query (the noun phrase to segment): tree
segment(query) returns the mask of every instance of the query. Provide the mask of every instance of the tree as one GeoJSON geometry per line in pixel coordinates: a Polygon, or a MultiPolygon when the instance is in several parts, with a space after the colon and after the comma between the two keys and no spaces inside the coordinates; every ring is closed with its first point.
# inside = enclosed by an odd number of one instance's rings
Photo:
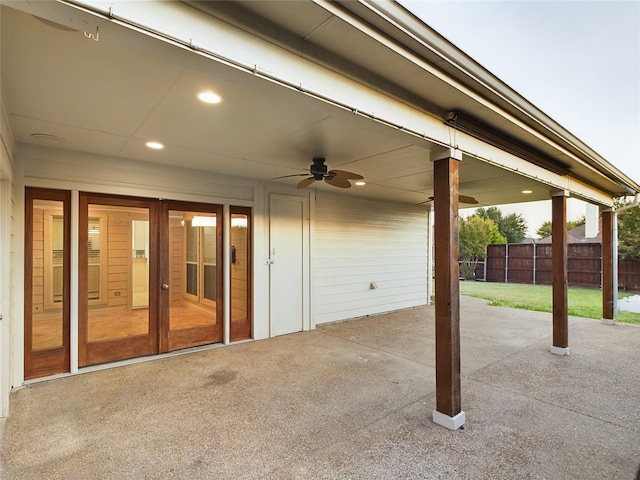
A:
{"type": "Polygon", "coordinates": [[[520,243],[525,239],[527,230],[527,223],[523,216],[520,214],[511,213],[504,217],[498,227],[500,232],[506,239],[508,243],[520,243]]]}
{"type": "Polygon", "coordinates": [[[485,219],[489,219],[493,221],[498,228],[498,230],[502,236],[506,239],[507,243],[521,243],[524,239],[526,237],[527,225],[526,221],[522,215],[513,213],[507,215],[503,217],[501,210],[494,206],[486,208],[480,208],[476,209],[473,215],[485,219]]]}
{"type": "Polygon", "coordinates": [[[495,222],[490,219],[484,219],[478,216],[473,215],[465,219],[461,219],[459,225],[459,256],[461,263],[461,273],[464,278],[472,279],[477,263],[485,258],[485,252],[487,244],[504,244],[507,242],[505,237],[501,235],[495,222]]]}
{"type": "MultiPolygon", "coordinates": [[[[640,259],[640,206],[635,207],[618,213],[618,254],[622,258],[640,259]]],[[[617,204],[616,207],[617,208],[625,204],[617,204]]]]}
{"type": "Polygon", "coordinates": [[[545,221],[536,231],[536,233],[539,239],[545,238],[551,236],[552,228],[552,222],[550,221],[545,221]]]}
{"type": "Polygon", "coordinates": [[[476,209],[473,215],[479,217],[483,219],[491,219],[498,227],[502,218],[502,213],[499,208],[493,206],[485,208],[481,207],[476,209]]]}
{"type": "MultiPolygon", "coordinates": [[[[552,232],[552,221],[545,221],[536,231],[536,235],[537,233],[539,239],[545,238],[551,236],[552,232]]],[[[585,216],[583,216],[575,220],[567,222],[567,231],[571,230],[579,226],[583,225],[586,221],[585,216]]]]}

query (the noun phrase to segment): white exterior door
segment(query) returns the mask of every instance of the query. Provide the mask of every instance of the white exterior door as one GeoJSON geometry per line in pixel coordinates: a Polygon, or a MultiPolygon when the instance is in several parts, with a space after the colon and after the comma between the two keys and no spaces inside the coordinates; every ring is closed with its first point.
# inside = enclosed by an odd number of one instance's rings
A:
{"type": "Polygon", "coordinates": [[[270,199],[270,336],[282,335],[302,331],[308,323],[308,235],[306,218],[307,204],[307,198],[283,195],[272,194],[270,199]]]}

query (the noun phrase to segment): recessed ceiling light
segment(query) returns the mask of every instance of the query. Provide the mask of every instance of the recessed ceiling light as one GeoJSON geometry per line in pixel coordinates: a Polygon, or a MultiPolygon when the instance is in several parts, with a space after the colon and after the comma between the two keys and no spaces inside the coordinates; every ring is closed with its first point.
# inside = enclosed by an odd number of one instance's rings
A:
{"type": "Polygon", "coordinates": [[[356,181],[355,184],[357,186],[362,186],[366,185],[366,182],[362,180],[358,180],[360,181],[356,181]]]}
{"type": "Polygon", "coordinates": [[[31,133],[31,138],[38,141],[42,141],[50,143],[61,143],[65,142],[65,139],[61,137],[55,135],[43,133],[33,133],[32,135],[31,133]]]}
{"type": "Polygon", "coordinates": [[[522,192],[520,193],[525,194],[530,194],[534,192],[532,190],[528,190],[528,189],[526,190],[522,190],[522,192]]]}
{"type": "Polygon", "coordinates": [[[222,99],[219,95],[211,91],[203,91],[198,94],[198,98],[205,103],[214,104],[220,103],[222,99]]]}
{"type": "Polygon", "coordinates": [[[152,141],[150,141],[146,143],[146,145],[147,147],[152,149],[159,150],[164,148],[164,145],[158,142],[152,141]]]}

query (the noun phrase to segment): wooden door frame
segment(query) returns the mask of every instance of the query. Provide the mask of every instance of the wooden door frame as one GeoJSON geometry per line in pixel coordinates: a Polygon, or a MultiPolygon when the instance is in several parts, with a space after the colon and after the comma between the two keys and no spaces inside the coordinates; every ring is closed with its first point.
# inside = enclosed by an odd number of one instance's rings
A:
{"type": "Polygon", "coordinates": [[[161,200],[159,214],[163,220],[160,224],[159,234],[159,255],[158,268],[160,285],[165,284],[169,285],[169,289],[160,291],[160,306],[159,310],[160,318],[160,331],[167,334],[161,334],[159,348],[161,353],[208,344],[222,342],[224,333],[223,318],[223,265],[223,206],[218,204],[210,204],[170,200],[161,200]],[[170,270],[169,257],[169,222],[164,220],[168,220],[169,211],[179,211],[201,213],[214,213],[217,219],[216,228],[216,326],[207,326],[175,331],[170,331],[170,294],[171,288],[169,274],[170,270]]]}
{"type": "Polygon", "coordinates": [[[79,366],[85,366],[98,363],[102,363],[145,355],[157,354],[159,350],[158,309],[159,304],[158,299],[160,284],[158,280],[158,269],[157,262],[149,262],[149,329],[148,334],[122,339],[106,340],[89,344],[88,339],[88,223],[89,212],[87,207],[91,204],[149,209],[149,222],[150,258],[158,258],[159,205],[158,200],[135,197],[80,192],[79,197],[79,244],[78,267],[78,309],[79,317],[78,328],[78,356],[79,366]]]}
{"type": "Polygon", "coordinates": [[[70,289],[71,229],[71,191],[25,187],[25,240],[24,307],[24,376],[26,380],[70,371],[70,289]],[[57,201],[62,202],[63,210],[63,270],[62,331],[62,346],[58,348],[34,351],[33,346],[33,225],[33,204],[35,200],[57,201]]]}

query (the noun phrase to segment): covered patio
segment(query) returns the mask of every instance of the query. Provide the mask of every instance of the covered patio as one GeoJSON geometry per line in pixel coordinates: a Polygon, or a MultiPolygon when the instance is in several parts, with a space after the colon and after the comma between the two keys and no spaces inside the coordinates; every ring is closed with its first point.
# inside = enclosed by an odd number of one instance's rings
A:
{"type": "MultiPolygon", "coordinates": [[[[167,235],[150,246],[149,307],[146,335],[132,340],[145,347],[139,354],[130,344],[106,345],[103,356],[88,358],[88,264],[89,205],[147,208],[151,212],[150,231],[168,232],[169,215],[154,215],[170,202],[190,203],[200,211],[215,206],[229,231],[234,208],[251,209],[250,309],[251,337],[256,340],[319,327],[321,332],[203,353],[207,362],[187,373],[198,354],[96,374],[97,379],[60,379],[60,393],[43,394],[43,407],[55,406],[60,429],[72,429],[67,443],[58,438],[53,449],[39,448],[24,456],[36,466],[35,456],[61,448],[100,446],[83,457],[119,470],[138,451],[142,462],[160,477],[171,472],[172,459],[193,457],[193,468],[217,468],[218,456],[224,467],[281,475],[300,454],[354,446],[359,435],[383,419],[420,405],[422,414],[411,428],[430,428],[424,415],[435,407],[434,422],[454,430],[464,425],[467,412],[488,401],[475,426],[501,402],[474,392],[471,367],[512,352],[515,345],[484,344],[485,321],[473,341],[459,332],[457,208],[462,204],[483,206],[548,199],[552,200],[554,319],[540,317],[540,338],[525,340],[521,348],[540,345],[563,358],[579,347],[570,337],[567,314],[566,201],[572,196],[601,207],[603,231],[603,319],[614,322],[614,197],[638,194],[640,186],[396,2],[371,0],[359,2],[115,2],[82,0],[51,2],[2,2],[2,117],[8,127],[2,131],[0,236],[8,246],[2,252],[1,306],[6,309],[0,329],[0,417],[9,411],[9,392],[34,378],[61,372],[80,374],[103,362],[168,351],[167,295],[183,287],[172,279],[160,253],[168,250],[167,235]],[[30,216],[43,202],[58,201],[65,233],[62,248],[46,248],[62,258],[59,308],[60,344],[43,352],[33,348],[33,311],[41,305],[31,289],[40,291],[40,266],[31,262],[39,248],[39,223],[30,216]],[[384,325],[384,350],[334,339],[325,323],[429,303],[436,269],[435,307],[411,311],[426,333],[390,331],[403,325],[384,325]],[[356,368],[377,363],[355,357],[362,349],[408,366],[386,394],[366,388],[389,372],[356,368]],[[326,167],[365,177],[366,186],[339,191],[308,162],[326,158],[326,167]],[[121,417],[122,441],[115,442],[110,431],[97,443],[102,420],[108,421],[112,407],[127,398],[114,414],[137,408],[121,417]],[[300,250],[274,261],[275,252],[287,252],[280,220],[294,216],[300,250]],[[154,440],[155,426],[186,434],[172,458],[166,429],[154,440]],[[412,348],[423,356],[407,360],[403,341],[420,339],[412,348]],[[296,325],[292,329],[276,307],[290,306],[296,325]],[[190,390],[204,381],[225,387],[211,392],[190,390]],[[313,420],[315,434],[301,426],[293,436],[288,426],[313,420]],[[290,270],[301,285],[294,300],[290,294],[290,270]],[[236,432],[213,446],[209,442],[228,427],[236,432]],[[461,384],[471,382],[468,405],[462,403],[461,384]],[[217,94],[218,103],[202,104],[200,93],[217,94]],[[283,352],[282,342],[291,342],[301,359],[283,352]],[[86,393],[87,405],[69,409],[68,398],[81,400],[86,393]],[[378,234],[383,227],[388,232],[406,231],[404,238],[378,234]],[[229,451],[228,437],[237,441],[247,435],[242,444],[229,451]],[[259,392],[247,395],[242,376],[259,392]],[[155,378],[148,369],[160,368],[167,377],[155,378]],[[154,405],[132,400],[146,393],[154,405]],[[421,272],[405,283],[414,264],[421,272]],[[126,376],[141,369],[143,381],[126,376]],[[263,356],[279,360],[267,369],[263,356]],[[74,382],[90,382],[73,394],[74,382]],[[174,426],[169,419],[188,411],[174,426]],[[377,267],[364,277],[363,265],[377,267]],[[40,360],[47,370],[30,369],[40,360]],[[252,370],[241,369],[249,357],[252,370]],[[343,397],[342,407],[330,403],[343,397]]],[[[35,385],[16,392],[8,439],[16,442],[31,431],[27,424],[11,429],[33,412],[24,398],[49,386],[35,385]]],[[[232,288],[222,281],[219,298],[222,339],[207,337],[206,342],[234,343],[230,333],[232,288]]],[[[230,279],[236,247],[220,232],[216,260],[220,278],[230,279]]],[[[541,365],[571,365],[567,359],[539,357],[503,378],[518,381],[541,365]]],[[[115,278],[102,295],[118,303],[128,297],[129,284],[115,278]]],[[[43,417],[38,438],[46,438],[51,419],[43,417]]],[[[553,382],[553,370],[543,371],[540,382],[553,382]]],[[[129,250],[129,241],[120,239],[121,251],[129,250]]],[[[567,388],[571,381],[564,377],[557,388],[567,388]]]]}
{"type": "Polygon", "coordinates": [[[26,386],[14,393],[3,437],[0,475],[4,478],[354,478],[633,478],[640,462],[640,372],[636,367],[639,361],[640,327],[627,324],[605,325],[597,321],[571,317],[572,356],[549,355],[552,320],[548,314],[487,306],[483,300],[461,297],[461,377],[468,423],[455,433],[434,424],[427,415],[435,400],[434,306],[422,307],[321,326],[317,330],[222,348],[211,348],[26,386]]]}

